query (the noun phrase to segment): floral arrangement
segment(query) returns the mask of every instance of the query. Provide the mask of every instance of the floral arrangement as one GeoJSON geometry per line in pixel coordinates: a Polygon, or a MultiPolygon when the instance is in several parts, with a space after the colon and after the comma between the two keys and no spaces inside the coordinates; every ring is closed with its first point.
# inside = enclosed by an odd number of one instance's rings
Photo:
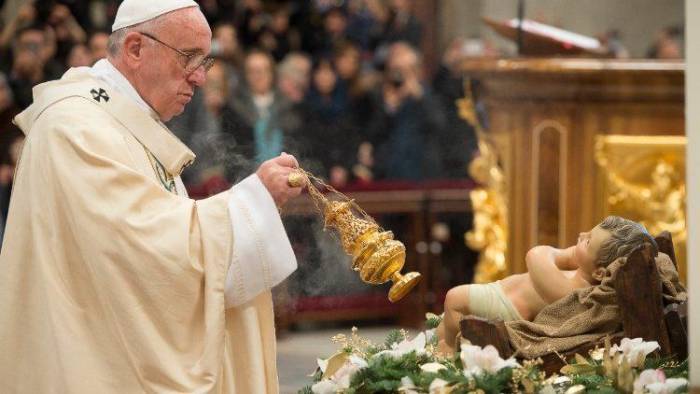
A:
{"type": "Polygon", "coordinates": [[[298,394],[327,394],[402,393],[406,394],[515,393],[569,394],[582,393],[606,393],[661,394],[684,393],[688,391],[688,371],[687,360],[680,363],[674,360],[650,356],[660,346],[655,342],[645,342],[640,338],[622,340],[619,345],[611,346],[607,340],[604,348],[596,348],[586,357],[578,355],[561,369],[561,374],[547,376],[539,370],[542,360],[526,360],[518,363],[514,358],[502,359],[494,346],[478,347],[463,340],[459,352],[452,356],[447,357],[438,352],[435,330],[440,321],[440,316],[428,314],[427,329],[411,338],[405,330],[393,330],[382,344],[374,344],[359,335],[357,328],[353,328],[350,337],[340,333],[331,339],[342,346],[337,353],[326,359],[318,359],[318,368],[313,375],[313,384],[300,390],[298,394]]]}

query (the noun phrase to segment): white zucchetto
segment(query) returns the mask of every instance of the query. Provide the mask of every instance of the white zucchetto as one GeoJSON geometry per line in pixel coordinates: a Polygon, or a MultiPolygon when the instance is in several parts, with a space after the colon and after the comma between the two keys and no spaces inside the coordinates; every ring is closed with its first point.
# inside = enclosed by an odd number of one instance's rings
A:
{"type": "Polygon", "coordinates": [[[179,9],[191,7],[199,7],[195,1],[191,0],[124,0],[118,8],[114,24],[112,26],[112,32],[120,29],[138,24],[155,18],[166,13],[174,11],[179,9]]]}

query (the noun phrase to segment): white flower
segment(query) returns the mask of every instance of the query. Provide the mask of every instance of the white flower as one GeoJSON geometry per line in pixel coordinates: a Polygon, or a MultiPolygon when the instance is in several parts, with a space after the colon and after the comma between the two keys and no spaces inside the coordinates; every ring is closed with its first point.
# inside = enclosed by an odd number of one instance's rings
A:
{"type": "MultiPolygon", "coordinates": [[[[359,370],[368,366],[367,362],[363,359],[355,355],[350,355],[342,366],[329,379],[325,379],[313,385],[312,388],[313,393],[318,394],[328,394],[337,392],[337,391],[349,388],[352,376],[359,370]]],[[[319,360],[319,367],[320,365],[323,360],[319,360]]]]}
{"type": "Polygon", "coordinates": [[[650,384],[645,387],[648,392],[652,394],[672,394],[678,389],[688,384],[688,381],[684,378],[668,378],[664,383],[659,382],[650,384]]]}
{"type": "Polygon", "coordinates": [[[622,352],[627,359],[631,367],[640,367],[642,366],[647,355],[659,348],[658,342],[654,341],[645,342],[642,338],[637,338],[631,339],[627,338],[623,338],[619,346],[615,344],[611,349],[611,354],[617,352],[622,352]]]}
{"type": "Polygon", "coordinates": [[[416,390],[417,388],[411,378],[407,376],[406,376],[401,379],[401,387],[400,385],[397,391],[404,394],[420,394],[416,390]]]}
{"type": "Polygon", "coordinates": [[[377,353],[372,357],[377,357],[387,355],[392,358],[397,359],[411,352],[415,351],[417,355],[425,354],[426,337],[423,331],[412,340],[405,339],[399,343],[392,344],[392,348],[389,350],[385,350],[377,353]]]}
{"type": "Polygon", "coordinates": [[[335,394],[339,389],[336,383],[330,380],[323,380],[314,384],[311,389],[314,394],[335,394]]]}
{"type": "Polygon", "coordinates": [[[507,360],[503,360],[499,355],[495,347],[488,345],[483,348],[476,346],[462,343],[460,357],[464,370],[464,374],[468,376],[482,374],[483,372],[494,373],[506,367],[519,367],[519,364],[512,357],[507,360]]]}
{"type": "Polygon", "coordinates": [[[666,379],[664,372],[662,370],[648,369],[643,371],[635,381],[634,384],[634,394],[650,393],[655,394],[670,394],[679,388],[688,384],[687,380],[683,378],[672,378],[666,379]]]}
{"type": "Polygon", "coordinates": [[[556,394],[556,391],[551,384],[543,387],[538,393],[539,394],[556,394]]]}
{"type": "Polygon", "coordinates": [[[430,330],[426,330],[425,333],[426,343],[430,343],[436,335],[436,329],[428,329],[430,330]]]}
{"type": "Polygon", "coordinates": [[[584,393],[586,392],[586,388],[584,385],[578,384],[580,385],[575,385],[571,387],[566,390],[565,394],[577,394],[584,393]]]}
{"type": "Polygon", "coordinates": [[[436,362],[430,362],[432,363],[427,363],[420,366],[421,370],[424,372],[433,373],[437,373],[439,370],[447,368],[444,365],[436,362]]]}
{"type": "Polygon", "coordinates": [[[431,383],[429,387],[429,393],[432,394],[441,394],[447,391],[447,384],[448,382],[442,379],[438,378],[435,378],[431,383]]]}

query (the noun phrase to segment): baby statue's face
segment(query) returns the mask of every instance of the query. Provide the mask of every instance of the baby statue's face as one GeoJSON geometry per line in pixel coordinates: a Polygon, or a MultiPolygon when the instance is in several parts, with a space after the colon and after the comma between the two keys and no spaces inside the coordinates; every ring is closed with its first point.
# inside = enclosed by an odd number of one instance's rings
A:
{"type": "Polygon", "coordinates": [[[590,274],[597,268],[595,263],[601,246],[611,235],[609,231],[601,228],[599,224],[590,231],[580,234],[575,249],[575,253],[574,257],[580,268],[587,273],[590,274]]]}

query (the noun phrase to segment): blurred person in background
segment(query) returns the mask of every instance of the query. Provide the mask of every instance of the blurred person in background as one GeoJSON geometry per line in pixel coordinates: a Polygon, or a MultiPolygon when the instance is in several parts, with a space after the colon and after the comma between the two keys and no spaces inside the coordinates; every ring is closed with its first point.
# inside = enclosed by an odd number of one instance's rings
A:
{"type": "Polygon", "coordinates": [[[99,60],[107,57],[108,42],[109,36],[108,34],[102,31],[97,31],[91,35],[88,41],[88,46],[92,59],[93,64],[99,60]]]}
{"type": "MultiPolygon", "coordinates": [[[[223,119],[222,131],[233,135],[236,142],[236,152],[256,163],[260,163],[283,152],[296,152],[299,143],[294,136],[300,125],[300,119],[291,102],[282,96],[275,88],[275,65],[271,56],[266,52],[259,50],[252,50],[247,55],[244,62],[244,79],[243,83],[229,102],[231,113],[223,119]]],[[[235,168],[240,163],[228,163],[227,172],[230,179],[234,179],[241,172],[241,168],[235,168]]]]}
{"type": "Polygon", "coordinates": [[[211,132],[220,132],[221,128],[221,119],[228,102],[230,89],[229,85],[230,77],[225,63],[217,59],[207,74],[207,79],[203,87],[205,108],[214,121],[214,124],[207,129],[211,132]]]}
{"type": "Polygon", "coordinates": [[[436,144],[440,151],[441,171],[440,176],[446,178],[468,178],[467,167],[476,151],[477,147],[476,136],[472,126],[460,117],[456,101],[464,97],[464,76],[461,69],[462,61],[468,58],[490,57],[495,55],[488,52],[486,46],[482,40],[477,38],[466,39],[458,36],[449,43],[442,57],[438,71],[433,79],[433,87],[436,97],[440,101],[445,113],[447,127],[440,133],[435,135],[436,144]]]}
{"type": "Polygon", "coordinates": [[[32,3],[27,3],[22,5],[18,8],[17,12],[7,23],[3,25],[3,29],[0,33],[0,66],[2,71],[8,71],[11,69],[13,56],[13,50],[12,45],[16,38],[17,32],[35,23],[36,19],[36,9],[32,3]]]}
{"type": "Polygon", "coordinates": [[[277,67],[277,87],[281,94],[295,105],[301,104],[305,97],[308,91],[310,83],[310,75],[312,67],[312,63],[308,55],[301,52],[292,52],[287,55],[277,67]]]}
{"type": "Polygon", "coordinates": [[[316,35],[316,42],[313,50],[315,57],[326,57],[331,56],[335,48],[347,40],[346,29],[347,31],[347,12],[345,8],[340,6],[330,7],[322,16],[323,20],[323,30],[321,34],[316,35]]]}
{"type": "Polygon", "coordinates": [[[186,179],[188,184],[194,188],[198,188],[203,197],[213,195],[228,188],[231,184],[225,181],[225,173],[223,164],[228,157],[230,144],[221,131],[223,118],[227,118],[230,111],[228,104],[230,93],[228,67],[223,61],[217,60],[208,72],[206,82],[202,88],[203,108],[200,107],[202,122],[199,129],[193,130],[190,137],[189,146],[196,155],[198,160],[186,170],[187,174],[186,179]]]}
{"type": "Polygon", "coordinates": [[[46,43],[50,38],[46,30],[37,25],[24,28],[17,32],[16,38],[13,45],[13,62],[9,80],[10,85],[15,95],[15,102],[20,108],[24,108],[30,105],[32,101],[32,90],[33,86],[50,79],[54,76],[48,74],[45,69],[50,51],[50,45],[46,43]]]}
{"type": "Polygon", "coordinates": [[[442,107],[422,81],[422,59],[417,50],[407,43],[399,42],[390,46],[383,80],[379,89],[374,95],[373,114],[368,127],[369,142],[373,146],[375,179],[420,180],[435,176],[440,173],[438,151],[435,145],[436,139],[445,127],[445,119],[442,107]]]}
{"type": "Polygon", "coordinates": [[[258,38],[263,31],[270,19],[270,15],[265,12],[262,0],[243,0],[240,2],[241,8],[240,12],[237,9],[237,19],[235,24],[238,28],[238,35],[245,50],[257,44],[258,38]]]}
{"type": "Polygon", "coordinates": [[[66,65],[69,68],[73,67],[90,66],[94,63],[92,55],[89,50],[87,46],[83,44],[75,44],[69,52],[66,65]]]}
{"type": "Polygon", "coordinates": [[[683,28],[678,26],[670,26],[663,29],[657,33],[657,37],[647,53],[647,57],[657,59],[684,59],[684,35],[683,28]]]}
{"type": "Polygon", "coordinates": [[[227,85],[229,88],[228,96],[232,95],[239,85],[241,72],[243,65],[243,53],[238,38],[238,34],[233,24],[227,22],[216,25],[213,30],[212,49],[212,55],[220,60],[221,66],[225,68],[225,72],[227,76],[227,85]]]}
{"type": "Polygon", "coordinates": [[[368,68],[363,68],[361,53],[360,48],[355,44],[350,42],[346,42],[335,48],[333,61],[338,78],[338,83],[348,97],[348,107],[352,116],[348,121],[352,122],[355,129],[364,129],[367,122],[367,115],[371,113],[370,108],[370,91],[379,81],[377,73],[368,68]]]}
{"type": "Polygon", "coordinates": [[[629,51],[624,45],[622,40],[622,36],[621,32],[617,29],[611,29],[600,35],[599,40],[605,49],[609,57],[620,59],[626,59],[630,57],[629,51]]]}
{"type": "Polygon", "coordinates": [[[48,25],[52,29],[55,36],[56,50],[55,56],[57,61],[62,64],[65,64],[70,51],[75,44],[87,42],[87,36],[84,30],[66,5],[50,1],[42,1],[36,3],[37,11],[40,20],[45,20],[48,25]]]}
{"type": "Polygon", "coordinates": [[[284,3],[275,7],[271,14],[269,21],[260,33],[257,39],[257,43],[260,48],[270,53],[276,62],[281,61],[289,52],[301,49],[301,38],[299,32],[294,28],[290,26],[290,17],[288,4],[284,3]]]}
{"type": "MultiPolygon", "coordinates": [[[[19,112],[19,108],[15,105],[13,92],[10,87],[6,75],[0,72],[0,138],[2,138],[5,134],[6,127],[12,124],[12,118],[19,112]]],[[[5,143],[0,146],[7,146],[5,143]]]]}
{"type": "Polygon", "coordinates": [[[348,40],[356,44],[362,52],[369,50],[370,41],[372,34],[372,32],[376,25],[376,21],[373,14],[370,10],[366,0],[349,0],[347,3],[347,26],[346,33],[348,40]]]}
{"type": "Polygon", "coordinates": [[[371,9],[379,25],[379,29],[375,30],[374,43],[372,47],[378,49],[381,57],[384,52],[384,48],[396,42],[405,42],[417,48],[420,46],[422,35],[422,26],[420,22],[413,13],[412,9],[414,4],[412,0],[389,0],[388,7],[380,5],[378,0],[372,0],[373,2],[371,9]]]}
{"type": "Polygon", "coordinates": [[[4,74],[0,72],[0,245],[2,242],[2,234],[9,205],[9,200],[11,192],[12,180],[16,163],[19,156],[19,150],[24,136],[21,132],[12,122],[13,117],[20,111],[15,105],[12,92],[4,74]]]}
{"type": "Polygon", "coordinates": [[[306,165],[309,170],[326,179],[335,187],[344,187],[349,181],[349,167],[353,164],[358,142],[350,120],[352,116],[348,108],[348,97],[344,86],[339,84],[339,80],[333,65],[329,59],[320,59],[314,67],[311,89],[305,102],[305,111],[304,122],[305,128],[304,137],[308,164],[304,163],[304,156],[300,157],[301,165],[306,165]]]}
{"type": "Polygon", "coordinates": [[[215,25],[223,23],[228,23],[232,22],[235,16],[237,5],[240,1],[238,0],[202,0],[198,2],[203,13],[210,24],[211,25],[215,25]]]}

